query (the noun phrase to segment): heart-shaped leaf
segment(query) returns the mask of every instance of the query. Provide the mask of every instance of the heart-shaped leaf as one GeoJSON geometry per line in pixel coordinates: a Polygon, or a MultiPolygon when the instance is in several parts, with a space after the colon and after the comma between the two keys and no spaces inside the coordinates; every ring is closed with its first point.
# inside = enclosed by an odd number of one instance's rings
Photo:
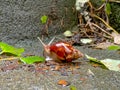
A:
{"type": "Polygon", "coordinates": [[[0,54],[5,53],[9,53],[13,54],[17,56],[22,56],[20,55],[24,52],[24,48],[16,48],[3,42],[0,42],[0,47],[2,51],[1,50],[0,54]]]}
{"type": "Polygon", "coordinates": [[[20,60],[25,63],[28,64],[32,64],[38,62],[44,62],[45,60],[45,58],[37,56],[29,56],[27,57],[21,57],[20,60]]]}

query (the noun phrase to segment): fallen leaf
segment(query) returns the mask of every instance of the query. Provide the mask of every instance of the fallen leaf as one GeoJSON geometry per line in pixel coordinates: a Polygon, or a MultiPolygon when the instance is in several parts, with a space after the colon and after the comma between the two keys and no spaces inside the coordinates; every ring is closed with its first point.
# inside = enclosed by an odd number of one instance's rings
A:
{"type": "Polygon", "coordinates": [[[69,37],[73,36],[73,33],[70,31],[68,30],[64,32],[64,36],[69,37]]]}
{"type": "Polygon", "coordinates": [[[109,46],[114,45],[113,43],[109,42],[102,42],[104,43],[99,43],[95,45],[95,48],[98,49],[107,49],[109,46]]]}
{"type": "Polygon", "coordinates": [[[116,44],[120,44],[120,35],[116,35],[114,38],[114,43],[116,44]]]}
{"type": "Polygon", "coordinates": [[[83,44],[89,44],[94,40],[85,38],[80,40],[83,44]]]}
{"type": "Polygon", "coordinates": [[[71,83],[69,83],[65,80],[60,80],[59,79],[58,84],[64,86],[62,87],[67,86],[71,83]]]}
{"type": "Polygon", "coordinates": [[[92,61],[99,64],[104,65],[107,69],[115,71],[120,71],[120,60],[110,59],[98,60],[95,58],[91,57],[87,55],[85,55],[87,58],[88,59],[91,61],[92,61]]]}
{"type": "Polygon", "coordinates": [[[120,62],[120,60],[108,59],[103,59],[105,60],[101,60],[101,64],[102,62],[109,70],[120,71],[120,66],[119,68],[120,62]]]}
{"type": "Polygon", "coordinates": [[[0,51],[0,54],[5,53],[9,53],[13,54],[17,56],[22,56],[20,55],[24,52],[24,48],[16,48],[12,46],[7,44],[8,43],[0,42],[0,47],[2,51],[1,53],[0,51]]]}
{"type": "Polygon", "coordinates": [[[20,60],[25,63],[28,64],[32,64],[36,62],[44,62],[45,60],[45,58],[37,56],[29,56],[27,57],[21,57],[20,60]]]}
{"type": "Polygon", "coordinates": [[[109,46],[108,49],[109,50],[120,50],[120,46],[116,45],[111,45],[113,46],[109,46]]]}
{"type": "Polygon", "coordinates": [[[114,43],[116,44],[120,44],[120,34],[114,33],[112,33],[112,35],[114,39],[114,43]]]}
{"type": "Polygon", "coordinates": [[[99,59],[98,61],[97,59],[87,55],[86,53],[85,55],[88,60],[89,58],[89,60],[99,64],[102,64],[99,59]]]}

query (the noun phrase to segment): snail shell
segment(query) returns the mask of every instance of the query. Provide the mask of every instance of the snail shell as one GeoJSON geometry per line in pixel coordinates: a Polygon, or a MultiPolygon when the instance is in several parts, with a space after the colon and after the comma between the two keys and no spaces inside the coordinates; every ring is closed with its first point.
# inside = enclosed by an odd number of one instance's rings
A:
{"type": "Polygon", "coordinates": [[[52,60],[61,61],[70,62],[81,57],[83,57],[83,54],[78,50],[73,47],[73,46],[66,42],[58,42],[51,45],[48,45],[47,47],[47,44],[45,48],[44,46],[44,54],[46,58],[46,60],[52,60]]]}
{"type": "Polygon", "coordinates": [[[79,50],[75,49],[72,45],[67,42],[59,41],[61,42],[57,42],[50,45],[45,45],[44,43],[43,47],[44,45],[44,56],[46,57],[46,61],[50,60],[54,60],[59,62],[63,61],[64,62],[72,62],[72,61],[82,57],[84,56],[79,50]]]}

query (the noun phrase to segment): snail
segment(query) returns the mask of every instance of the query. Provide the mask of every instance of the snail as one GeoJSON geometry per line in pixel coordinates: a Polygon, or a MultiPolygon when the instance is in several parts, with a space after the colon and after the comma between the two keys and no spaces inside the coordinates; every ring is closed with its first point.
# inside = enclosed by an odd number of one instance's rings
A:
{"type": "Polygon", "coordinates": [[[59,41],[55,43],[52,43],[55,38],[52,39],[48,45],[44,44],[40,38],[38,37],[39,40],[43,46],[44,50],[44,56],[46,57],[46,61],[50,60],[54,60],[58,62],[72,62],[72,61],[82,57],[84,56],[81,52],[73,47],[70,43],[63,41],[59,41]]]}

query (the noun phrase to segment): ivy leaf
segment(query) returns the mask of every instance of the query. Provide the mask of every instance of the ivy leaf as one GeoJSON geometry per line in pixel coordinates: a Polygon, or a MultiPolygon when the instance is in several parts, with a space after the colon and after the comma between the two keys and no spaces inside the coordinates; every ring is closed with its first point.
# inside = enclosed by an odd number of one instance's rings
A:
{"type": "Polygon", "coordinates": [[[44,24],[47,22],[48,16],[44,15],[43,15],[40,20],[41,20],[41,23],[44,24]]]}
{"type": "Polygon", "coordinates": [[[109,46],[108,49],[109,50],[120,50],[120,46],[116,45],[111,45],[113,46],[109,46]]]}
{"type": "Polygon", "coordinates": [[[1,50],[0,54],[4,53],[8,53],[18,56],[22,56],[20,55],[24,52],[24,48],[16,48],[12,46],[7,44],[8,43],[0,42],[0,47],[2,51],[1,50]]]}
{"type": "Polygon", "coordinates": [[[44,62],[45,60],[45,58],[37,56],[29,56],[27,57],[21,57],[20,60],[25,63],[28,64],[32,64],[36,62],[44,62]]]}

